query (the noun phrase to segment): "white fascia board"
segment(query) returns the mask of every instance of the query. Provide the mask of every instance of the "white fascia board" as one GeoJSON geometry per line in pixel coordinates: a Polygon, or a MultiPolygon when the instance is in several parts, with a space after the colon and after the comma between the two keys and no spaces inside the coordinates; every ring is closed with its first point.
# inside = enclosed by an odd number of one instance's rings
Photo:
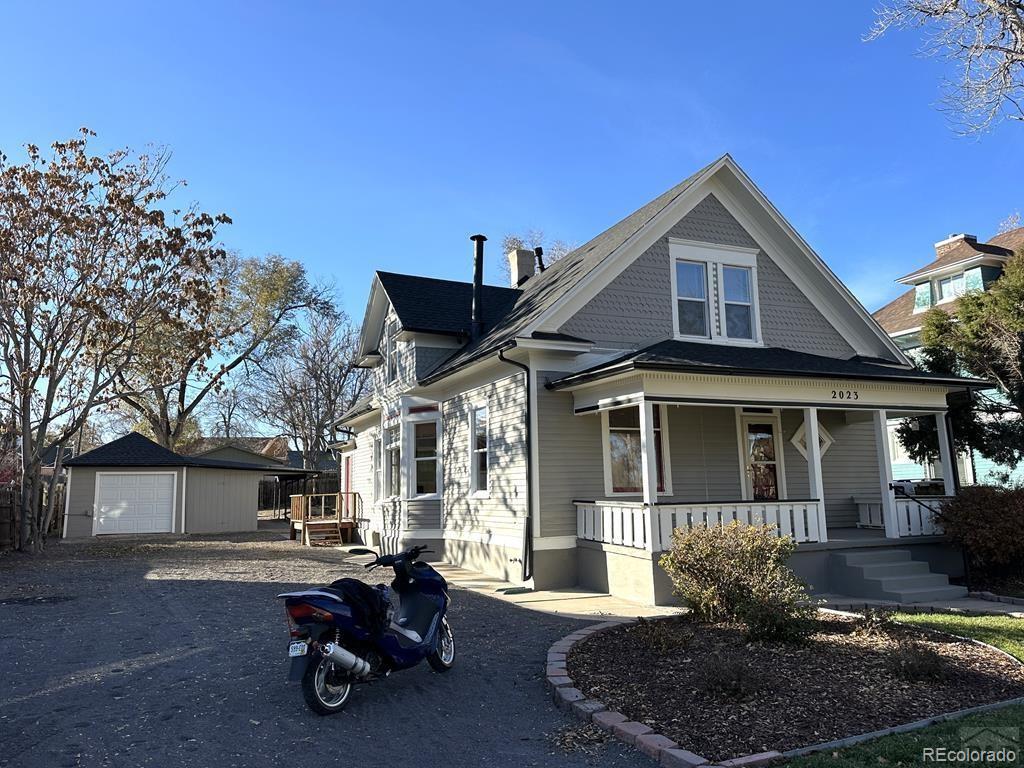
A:
{"type": "Polygon", "coordinates": [[[819,284],[809,279],[787,257],[786,244],[780,243],[746,211],[745,207],[725,185],[713,179],[708,185],[722,204],[766,251],[776,264],[812,302],[821,313],[840,333],[858,354],[877,357],[878,348],[866,342],[877,340],[903,364],[910,363],[892,340],[853,294],[739,167],[732,163],[729,167],[742,189],[752,196],[772,222],[781,229],[791,247],[795,247],[814,269],[821,280],[819,284]],[[862,322],[856,325],[845,318],[836,308],[834,299],[822,287],[832,288],[862,322]]]}
{"type": "Polygon", "coordinates": [[[705,183],[730,159],[725,155],[693,182],[690,187],[636,232],[577,283],[573,291],[565,294],[523,330],[522,336],[530,336],[535,331],[555,332],[582,308],[660,238],[672,225],[692,210],[708,193],[705,183]]]}
{"type": "Polygon", "coordinates": [[[579,354],[590,352],[595,345],[591,342],[582,342],[562,341],[535,339],[523,337],[517,337],[515,340],[516,347],[527,350],[532,350],[556,352],[563,352],[573,354],[579,354]]]}
{"type": "Polygon", "coordinates": [[[359,352],[362,357],[368,357],[370,352],[379,346],[379,334],[390,303],[376,274],[372,280],[362,324],[361,329],[359,352]]]}

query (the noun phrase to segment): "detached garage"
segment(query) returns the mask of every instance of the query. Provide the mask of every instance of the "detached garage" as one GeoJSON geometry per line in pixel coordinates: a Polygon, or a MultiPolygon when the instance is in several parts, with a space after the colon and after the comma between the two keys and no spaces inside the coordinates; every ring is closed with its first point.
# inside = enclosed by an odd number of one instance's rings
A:
{"type": "Polygon", "coordinates": [[[68,468],[64,538],[78,538],[108,534],[183,533],[216,533],[253,531],[257,529],[259,483],[264,476],[283,474],[279,464],[184,456],[162,447],[138,433],[131,434],[67,461],[68,468]]]}

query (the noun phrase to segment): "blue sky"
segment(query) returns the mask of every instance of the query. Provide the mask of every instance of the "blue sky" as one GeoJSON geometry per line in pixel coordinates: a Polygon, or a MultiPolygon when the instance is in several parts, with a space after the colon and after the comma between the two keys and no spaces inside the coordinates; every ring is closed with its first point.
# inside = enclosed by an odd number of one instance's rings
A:
{"type": "Polygon", "coordinates": [[[930,258],[932,243],[957,230],[988,237],[1008,214],[1024,208],[1024,125],[1006,124],[976,140],[957,137],[936,107],[945,61],[914,57],[921,39],[903,32],[873,43],[861,42],[873,19],[870,2],[713,3],[535,2],[497,3],[27,3],[0,5],[6,63],[0,122],[0,150],[18,160],[25,141],[47,144],[85,124],[99,132],[99,147],[164,143],[174,150],[172,173],[189,181],[188,194],[208,210],[228,212],[236,222],[224,232],[226,244],[252,256],[273,251],[305,262],[314,274],[336,281],[348,311],[360,320],[374,268],[468,280],[471,267],[469,235],[479,230],[491,238],[490,282],[500,282],[496,261],[502,233],[536,228],[571,242],[583,242],[727,150],[871,310],[899,292],[892,280],[930,258]]]}

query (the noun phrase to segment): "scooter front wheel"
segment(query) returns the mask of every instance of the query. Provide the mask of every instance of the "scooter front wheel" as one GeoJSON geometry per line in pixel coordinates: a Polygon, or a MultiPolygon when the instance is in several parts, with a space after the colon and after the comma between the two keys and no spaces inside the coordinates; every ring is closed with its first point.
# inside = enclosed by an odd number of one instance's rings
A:
{"type": "Polygon", "coordinates": [[[309,664],[303,677],[301,685],[304,699],[309,707],[318,714],[323,715],[335,714],[343,710],[349,700],[353,686],[347,674],[338,668],[334,662],[322,655],[317,662],[309,664]]]}
{"type": "Polygon", "coordinates": [[[455,647],[453,634],[446,617],[442,619],[438,634],[437,648],[427,656],[427,661],[436,672],[446,672],[454,665],[455,657],[455,647]]]}

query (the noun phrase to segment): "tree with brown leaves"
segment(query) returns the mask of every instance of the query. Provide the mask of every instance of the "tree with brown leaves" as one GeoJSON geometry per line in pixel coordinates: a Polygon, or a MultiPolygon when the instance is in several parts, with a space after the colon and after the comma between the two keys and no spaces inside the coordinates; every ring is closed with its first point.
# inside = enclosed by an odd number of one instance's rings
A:
{"type": "MultiPolygon", "coordinates": [[[[21,549],[41,550],[54,511],[51,503],[43,509],[41,459],[49,439],[62,449],[83,427],[92,409],[113,399],[113,384],[134,361],[143,343],[159,332],[177,332],[181,320],[208,312],[216,298],[206,277],[225,255],[216,238],[218,226],[231,220],[193,209],[164,212],[168,196],[176,187],[164,174],[170,154],[165,150],[136,155],[124,149],[103,156],[90,154],[88,143],[95,134],[84,128],[77,138],[52,144],[49,156],[29,144],[26,161],[18,166],[0,154],[0,406],[14,423],[20,441],[21,549]]],[[[61,468],[59,459],[49,483],[55,483],[61,468]]]]}

